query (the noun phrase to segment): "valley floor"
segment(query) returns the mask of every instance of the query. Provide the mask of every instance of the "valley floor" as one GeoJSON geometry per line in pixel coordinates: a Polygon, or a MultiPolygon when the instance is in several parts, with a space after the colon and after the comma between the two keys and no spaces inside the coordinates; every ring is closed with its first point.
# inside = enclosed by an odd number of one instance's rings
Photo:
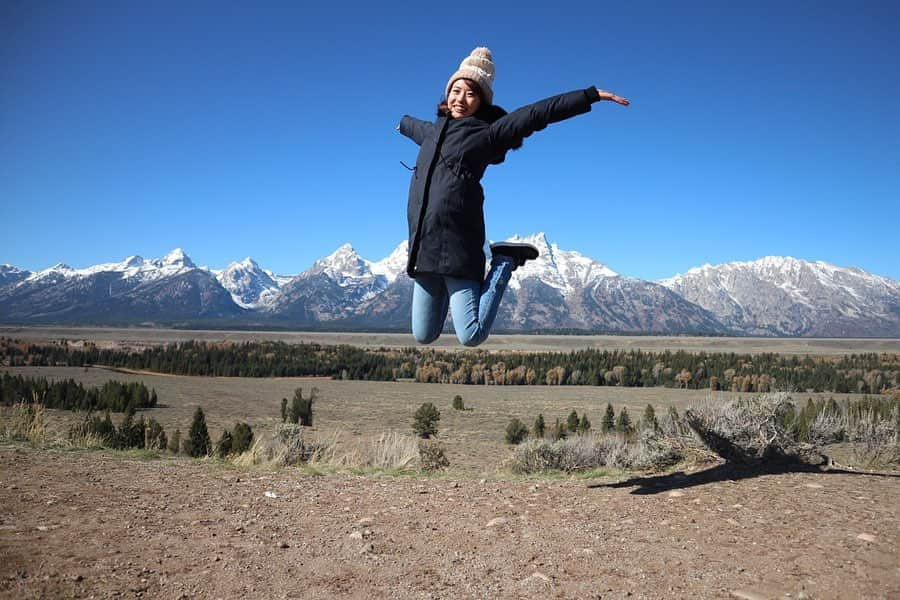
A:
{"type": "Polygon", "coordinates": [[[623,481],[517,480],[330,475],[310,476],[295,470],[240,469],[190,460],[132,461],[117,453],[48,451],[8,445],[0,449],[0,598],[114,597],[200,598],[494,598],[549,597],[572,598],[771,598],[897,598],[900,589],[900,477],[841,472],[780,472],[738,471],[719,465],[697,472],[623,481]]]}

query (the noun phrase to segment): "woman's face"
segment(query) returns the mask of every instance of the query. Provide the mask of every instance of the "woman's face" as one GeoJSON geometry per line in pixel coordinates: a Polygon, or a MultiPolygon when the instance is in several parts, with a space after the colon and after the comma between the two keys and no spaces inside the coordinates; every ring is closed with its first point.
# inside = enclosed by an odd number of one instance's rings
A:
{"type": "Polygon", "coordinates": [[[447,104],[452,118],[460,118],[469,116],[477,112],[481,104],[481,98],[474,85],[466,79],[457,79],[452,85],[447,100],[447,104]]]}

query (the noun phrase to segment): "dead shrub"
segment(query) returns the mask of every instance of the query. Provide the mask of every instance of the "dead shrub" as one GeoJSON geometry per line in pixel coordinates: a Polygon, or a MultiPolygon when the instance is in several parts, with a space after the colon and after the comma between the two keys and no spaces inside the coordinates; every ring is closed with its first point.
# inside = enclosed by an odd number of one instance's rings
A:
{"type": "Polygon", "coordinates": [[[679,461],[682,456],[671,442],[648,428],[637,437],[618,434],[598,434],[577,436],[551,442],[543,439],[528,440],[516,447],[509,464],[510,469],[516,473],[525,474],[556,471],[575,472],[604,467],[633,470],[661,470],[679,461]]]}
{"type": "Polygon", "coordinates": [[[430,472],[442,470],[449,466],[449,460],[446,458],[444,446],[439,442],[435,441],[422,440],[418,442],[418,447],[420,462],[420,470],[430,472]]]}

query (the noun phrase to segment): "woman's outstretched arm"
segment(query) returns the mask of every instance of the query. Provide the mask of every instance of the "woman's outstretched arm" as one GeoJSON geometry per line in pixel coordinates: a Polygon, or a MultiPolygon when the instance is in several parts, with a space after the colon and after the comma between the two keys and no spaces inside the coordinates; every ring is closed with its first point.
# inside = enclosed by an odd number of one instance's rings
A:
{"type": "Polygon", "coordinates": [[[424,121],[405,115],[401,121],[397,128],[402,134],[411,139],[418,145],[421,145],[425,138],[433,129],[433,124],[429,122],[424,121]]]}
{"type": "Polygon", "coordinates": [[[608,100],[627,106],[630,101],[611,93],[592,86],[586,89],[573,91],[548,98],[518,109],[499,119],[492,124],[489,131],[488,143],[495,150],[504,150],[517,145],[524,138],[545,128],[548,124],[564,120],[590,111],[592,103],[604,100],[608,100]]]}

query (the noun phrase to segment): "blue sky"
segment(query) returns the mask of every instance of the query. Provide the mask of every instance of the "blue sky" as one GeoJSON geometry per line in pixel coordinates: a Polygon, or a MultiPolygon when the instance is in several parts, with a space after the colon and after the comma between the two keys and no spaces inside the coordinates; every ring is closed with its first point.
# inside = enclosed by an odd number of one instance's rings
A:
{"type": "Polygon", "coordinates": [[[298,2],[66,2],[7,0],[0,7],[0,261],[36,271],[62,261],[79,268],[136,254],[150,258],[182,246],[197,263],[219,268],[248,256],[278,273],[297,274],[347,241],[371,261],[383,258],[406,236],[405,207],[409,174],[399,162],[413,163],[418,148],[393,130],[403,113],[430,119],[449,75],[475,45],[491,46],[497,69],[494,101],[508,110],[548,96],[593,84],[630,98],[632,107],[598,103],[592,112],[537,133],[484,178],[489,238],[545,231],[553,242],[602,261],[620,273],[652,281],[699,265],[782,255],[858,267],[900,280],[900,34],[900,3],[869,1],[562,3],[557,15],[542,3],[323,3],[315,9],[298,2]]]}

